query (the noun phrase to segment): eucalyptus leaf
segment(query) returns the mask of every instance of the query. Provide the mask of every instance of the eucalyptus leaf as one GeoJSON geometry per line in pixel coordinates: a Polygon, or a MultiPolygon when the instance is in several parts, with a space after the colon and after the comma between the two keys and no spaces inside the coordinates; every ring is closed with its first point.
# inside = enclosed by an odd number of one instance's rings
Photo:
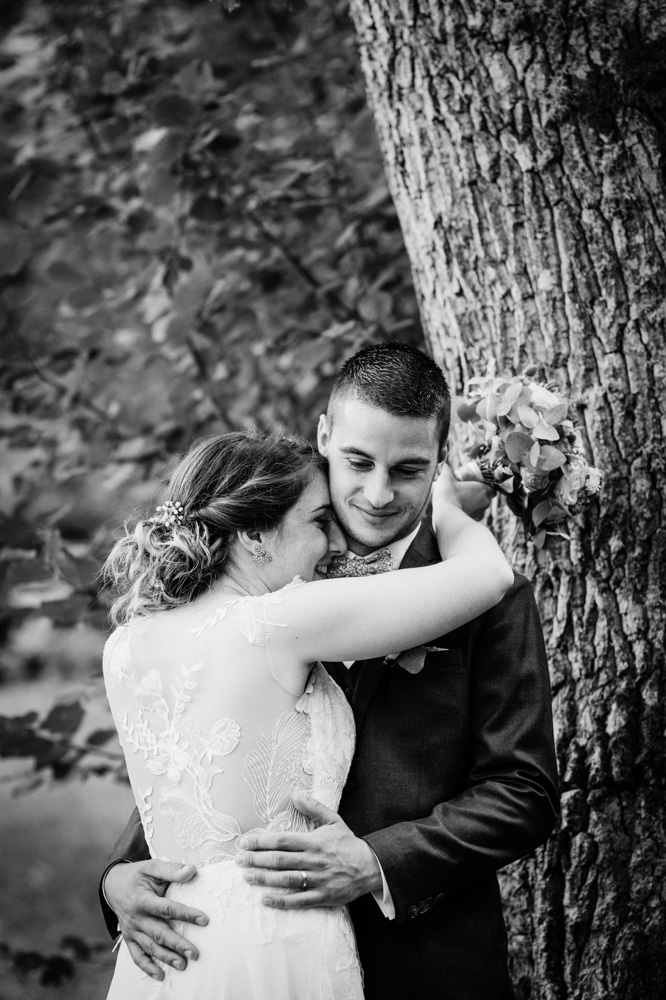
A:
{"type": "Polygon", "coordinates": [[[529,453],[534,444],[533,440],[529,435],[518,432],[513,432],[507,435],[505,443],[506,453],[510,461],[519,464],[529,453]]]}
{"type": "Polygon", "coordinates": [[[566,457],[559,449],[549,445],[543,445],[540,449],[540,454],[537,466],[537,471],[545,473],[560,468],[566,464],[566,457]]]}

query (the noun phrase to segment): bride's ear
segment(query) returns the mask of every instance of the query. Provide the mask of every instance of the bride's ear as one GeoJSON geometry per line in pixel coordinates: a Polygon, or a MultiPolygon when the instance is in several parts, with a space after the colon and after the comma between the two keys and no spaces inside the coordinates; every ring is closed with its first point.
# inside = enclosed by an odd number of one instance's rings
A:
{"type": "Polygon", "coordinates": [[[254,556],[257,552],[257,548],[261,546],[263,541],[261,532],[257,530],[248,531],[244,530],[236,532],[239,543],[250,555],[254,556]]]}

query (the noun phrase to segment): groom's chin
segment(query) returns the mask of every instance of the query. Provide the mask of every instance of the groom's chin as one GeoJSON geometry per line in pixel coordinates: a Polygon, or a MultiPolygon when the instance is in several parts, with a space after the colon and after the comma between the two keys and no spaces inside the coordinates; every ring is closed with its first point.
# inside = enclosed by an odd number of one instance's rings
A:
{"type": "Polygon", "coordinates": [[[385,527],[383,528],[369,529],[367,526],[359,527],[355,525],[350,525],[350,530],[345,531],[349,546],[353,551],[355,546],[359,546],[367,549],[371,551],[384,547],[389,544],[394,540],[396,532],[385,527]]]}

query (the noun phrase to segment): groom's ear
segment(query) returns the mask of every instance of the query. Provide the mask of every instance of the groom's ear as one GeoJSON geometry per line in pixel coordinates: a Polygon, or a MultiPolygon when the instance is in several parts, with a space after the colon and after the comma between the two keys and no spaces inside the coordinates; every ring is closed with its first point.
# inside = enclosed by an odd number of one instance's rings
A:
{"type": "Polygon", "coordinates": [[[323,457],[327,457],[329,443],[331,430],[329,418],[326,414],[321,414],[319,420],[317,434],[317,444],[319,452],[323,457]]]}

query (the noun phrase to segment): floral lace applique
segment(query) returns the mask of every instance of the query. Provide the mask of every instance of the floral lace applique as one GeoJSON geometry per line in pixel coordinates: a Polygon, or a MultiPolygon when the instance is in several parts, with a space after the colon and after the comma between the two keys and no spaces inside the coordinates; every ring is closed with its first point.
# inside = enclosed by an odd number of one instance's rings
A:
{"type": "Polygon", "coordinates": [[[214,613],[210,616],[199,626],[191,630],[191,634],[196,638],[200,638],[204,631],[214,628],[218,623],[224,620],[231,608],[238,608],[239,614],[239,627],[242,633],[252,645],[266,645],[276,627],[286,627],[277,623],[271,623],[266,618],[266,607],[281,603],[283,591],[304,585],[305,581],[296,576],[292,581],[280,590],[257,596],[250,595],[233,599],[219,606],[214,613]]]}
{"type": "Polygon", "coordinates": [[[129,681],[133,674],[133,670],[130,656],[128,639],[129,633],[127,628],[123,627],[115,630],[105,644],[103,654],[103,672],[115,678],[120,683],[129,681]]]}
{"type": "MultiPolygon", "coordinates": [[[[206,665],[203,659],[189,665],[181,664],[168,687],[156,667],[137,678],[129,652],[129,631],[124,629],[109,641],[105,661],[107,684],[112,678],[131,691],[131,708],[115,714],[126,751],[143,756],[146,770],[160,780],[149,787],[134,788],[150,854],[158,818],[167,822],[172,840],[185,851],[197,853],[200,865],[211,865],[236,855],[236,840],[244,833],[235,817],[215,808],[213,780],[224,771],[218,759],[235,752],[241,738],[241,726],[232,718],[218,719],[205,735],[196,725],[197,714],[191,704],[196,695],[198,675],[206,665]],[[159,812],[153,811],[153,795],[159,796],[159,812]]],[[[277,718],[270,733],[262,735],[244,755],[241,775],[251,791],[253,808],[263,830],[308,830],[313,824],[294,808],[291,799],[294,788],[304,789],[330,807],[336,809],[354,749],[353,715],[343,695],[321,666],[314,667],[304,692],[292,710],[285,711],[277,718]]],[[[274,625],[266,620],[266,607],[280,603],[281,592],[258,597],[240,598],[221,607],[191,634],[198,637],[224,619],[232,606],[238,607],[238,627],[251,645],[265,645],[274,625]]],[[[297,578],[289,587],[303,585],[297,578]]]]}
{"type": "MultiPolygon", "coordinates": [[[[213,763],[213,758],[228,755],[235,749],[240,739],[240,727],[234,720],[226,718],[218,720],[205,737],[183,714],[197,685],[192,676],[202,669],[203,661],[187,667],[183,665],[170,688],[175,703],[172,712],[163,693],[162,681],[157,670],[153,669],[138,682],[129,676],[128,682],[134,693],[138,707],[136,722],[132,722],[125,711],[117,719],[128,749],[143,755],[148,770],[155,775],[165,775],[170,786],[163,787],[160,802],[160,815],[172,821],[174,839],[181,848],[200,848],[203,864],[228,857],[231,852],[226,844],[241,834],[240,828],[235,820],[215,809],[210,791],[214,777],[223,770],[213,763]],[[150,713],[162,721],[163,727],[152,726],[144,713],[150,713]],[[182,779],[184,775],[191,779],[187,788],[182,779]]],[[[148,818],[146,801],[153,789],[141,791],[141,815],[147,842],[150,848],[149,831],[152,839],[152,818],[148,818]]]]}

